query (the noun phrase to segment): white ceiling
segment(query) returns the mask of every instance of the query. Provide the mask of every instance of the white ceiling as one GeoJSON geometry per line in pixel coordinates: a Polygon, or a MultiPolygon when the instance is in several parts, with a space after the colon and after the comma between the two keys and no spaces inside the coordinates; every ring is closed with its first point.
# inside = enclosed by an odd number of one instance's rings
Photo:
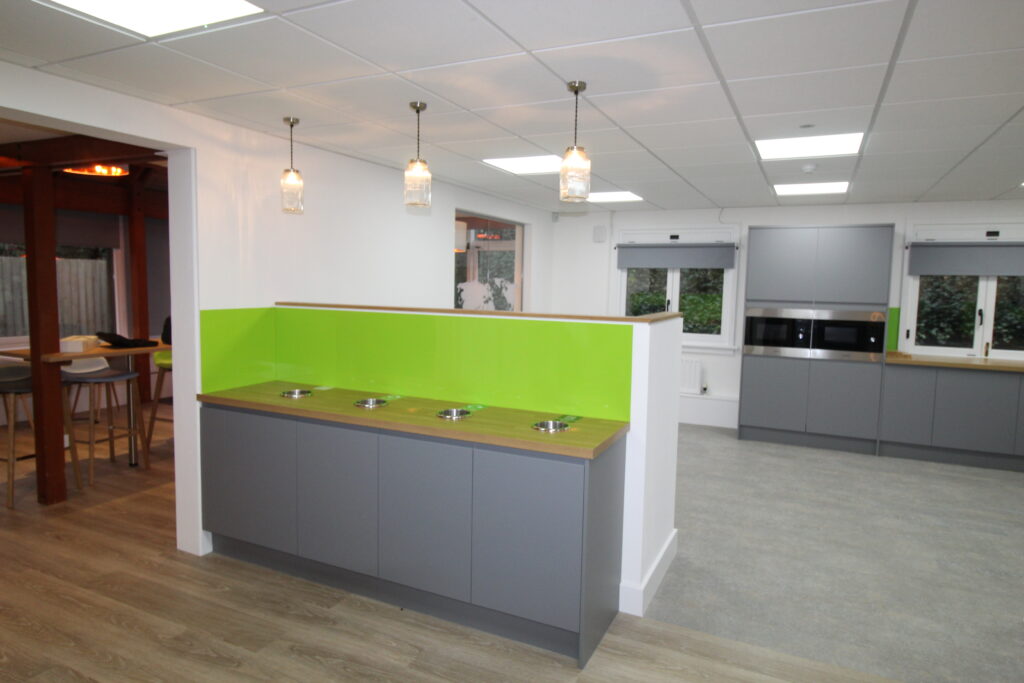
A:
{"type": "MultiPolygon", "coordinates": [[[[618,209],[674,209],[851,202],[1024,199],[1024,0],[341,0],[252,0],[265,14],[149,40],[38,0],[4,0],[0,5],[0,59],[286,137],[282,116],[298,116],[297,141],[401,169],[415,151],[415,120],[407,102],[423,99],[429,106],[422,119],[424,152],[435,177],[553,211],[587,210],[556,201],[556,176],[518,177],[481,165],[482,157],[562,153],[571,140],[573,102],[564,82],[580,78],[589,84],[580,103],[580,142],[593,157],[593,190],[630,190],[647,198],[643,203],[606,205],[618,209]],[[805,161],[758,161],[752,139],[857,131],[867,132],[860,156],[817,160],[814,173],[804,173],[805,161]],[[771,183],[850,180],[848,198],[775,198],[771,183]]],[[[0,139],[41,134],[0,125],[0,139]]]]}

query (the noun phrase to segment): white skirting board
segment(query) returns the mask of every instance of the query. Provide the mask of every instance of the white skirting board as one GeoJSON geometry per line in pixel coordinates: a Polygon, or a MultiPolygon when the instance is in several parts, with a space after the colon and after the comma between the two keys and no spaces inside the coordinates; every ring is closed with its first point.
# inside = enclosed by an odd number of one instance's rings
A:
{"type": "Polygon", "coordinates": [[[683,424],[689,424],[722,427],[734,429],[738,427],[738,398],[728,397],[716,397],[708,395],[694,396],[681,393],[679,401],[679,422],[683,424]]]}
{"type": "Polygon", "coordinates": [[[678,543],[678,532],[673,528],[658,554],[657,558],[643,578],[642,582],[638,583],[624,581],[620,585],[620,598],[619,607],[620,611],[637,616],[643,616],[661,584],[669,567],[676,556],[678,543]]]}

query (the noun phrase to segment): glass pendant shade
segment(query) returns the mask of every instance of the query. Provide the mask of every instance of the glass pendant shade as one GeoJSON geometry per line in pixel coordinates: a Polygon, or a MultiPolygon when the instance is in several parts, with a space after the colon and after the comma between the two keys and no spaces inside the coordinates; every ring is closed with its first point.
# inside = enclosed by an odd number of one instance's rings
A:
{"type": "Polygon", "coordinates": [[[590,191],[591,163],[583,147],[571,146],[566,150],[560,169],[560,201],[576,203],[584,201],[588,198],[590,191]]]}
{"type": "Polygon", "coordinates": [[[291,168],[287,168],[282,173],[280,182],[281,186],[281,194],[282,208],[283,212],[293,214],[302,214],[304,210],[303,199],[303,188],[304,184],[301,174],[297,169],[291,168]]]}
{"type": "Polygon", "coordinates": [[[421,159],[411,159],[405,171],[404,178],[404,204],[410,206],[429,207],[431,203],[431,175],[426,161],[421,159]]]}

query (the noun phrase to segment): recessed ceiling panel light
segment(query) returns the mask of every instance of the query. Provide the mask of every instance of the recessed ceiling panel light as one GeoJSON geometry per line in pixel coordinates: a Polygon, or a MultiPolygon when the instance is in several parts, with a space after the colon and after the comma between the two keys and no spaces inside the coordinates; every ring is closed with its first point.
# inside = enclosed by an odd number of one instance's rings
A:
{"type": "Polygon", "coordinates": [[[59,4],[146,36],[151,37],[215,23],[263,12],[261,8],[245,0],[53,0],[59,4]]]}
{"type": "Polygon", "coordinates": [[[643,201],[643,198],[629,191],[611,191],[607,192],[590,192],[587,202],[597,203],[618,202],[628,202],[643,201]]]}
{"type": "Polygon", "coordinates": [[[484,159],[483,162],[511,173],[522,175],[555,174],[559,173],[562,161],[561,157],[553,155],[484,159]]]}
{"type": "Polygon", "coordinates": [[[848,182],[823,182],[821,183],[783,184],[775,184],[774,188],[778,196],[809,195],[834,194],[842,194],[847,192],[849,184],[848,182]]]}
{"type": "Polygon", "coordinates": [[[775,139],[756,140],[755,143],[762,160],[805,158],[853,155],[858,153],[864,133],[848,133],[844,134],[775,139]]]}

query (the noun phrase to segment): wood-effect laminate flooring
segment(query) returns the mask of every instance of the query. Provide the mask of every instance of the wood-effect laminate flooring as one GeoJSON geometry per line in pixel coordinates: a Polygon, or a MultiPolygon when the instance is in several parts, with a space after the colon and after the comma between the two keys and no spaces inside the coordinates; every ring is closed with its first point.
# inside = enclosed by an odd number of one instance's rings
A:
{"type": "MultiPolygon", "coordinates": [[[[829,683],[884,680],[655,621],[620,614],[584,671],[578,670],[572,659],[387,604],[216,555],[197,557],[175,550],[173,447],[169,423],[158,423],[153,442],[152,470],[128,469],[121,439],[118,463],[110,463],[103,448],[99,452],[95,486],[80,492],[70,486],[68,502],[44,508],[36,503],[31,461],[19,464],[16,510],[0,510],[0,680],[24,681],[149,680],[180,681],[320,681],[343,680],[423,681],[775,681],[829,683]]],[[[19,447],[30,453],[31,440],[25,429],[19,447]]]]}

